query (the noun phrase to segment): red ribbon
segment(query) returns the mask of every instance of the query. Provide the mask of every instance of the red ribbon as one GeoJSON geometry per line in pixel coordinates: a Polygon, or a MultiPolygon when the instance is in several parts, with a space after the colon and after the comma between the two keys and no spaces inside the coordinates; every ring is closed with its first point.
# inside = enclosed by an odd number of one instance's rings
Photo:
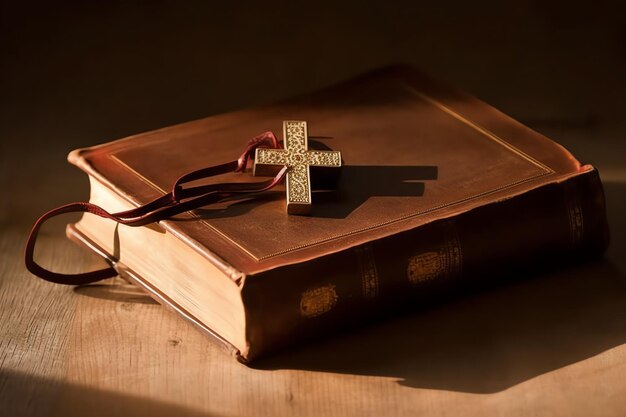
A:
{"type": "Polygon", "coordinates": [[[51,282],[69,285],[81,285],[116,276],[118,272],[112,267],[76,274],[57,273],[44,268],[35,262],[34,257],[35,244],[39,230],[48,219],[63,214],[74,212],[90,213],[130,226],[140,226],[161,220],[238,195],[262,192],[270,189],[282,181],[288,167],[283,167],[276,176],[267,181],[247,183],[222,183],[183,188],[183,184],[197,180],[230,172],[244,172],[248,163],[257,147],[280,148],[279,143],[272,132],[265,132],[249,141],[244,151],[237,160],[191,172],[180,177],[174,184],[171,192],[139,207],[118,213],[110,213],[96,205],[84,202],[75,202],[52,209],[41,216],[33,225],[26,244],[24,256],[27,269],[38,277],[51,282]]]}

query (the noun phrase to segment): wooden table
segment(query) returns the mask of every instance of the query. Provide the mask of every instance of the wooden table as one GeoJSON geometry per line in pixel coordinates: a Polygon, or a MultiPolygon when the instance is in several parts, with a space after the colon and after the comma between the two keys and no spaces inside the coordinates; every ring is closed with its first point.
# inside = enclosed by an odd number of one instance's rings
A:
{"type": "MultiPolygon", "coordinates": [[[[20,216],[14,217],[20,200],[8,203],[0,241],[0,415],[265,415],[465,415],[517,415],[620,416],[626,412],[626,223],[621,216],[626,212],[626,169],[611,162],[613,152],[602,151],[602,135],[616,132],[595,132],[594,148],[582,136],[568,144],[584,157],[592,156],[604,175],[614,242],[604,260],[532,278],[380,324],[266,360],[255,369],[239,364],[199,331],[118,278],[108,283],[77,288],[55,285],[34,278],[24,269],[21,256],[25,235],[33,216],[51,204],[32,197],[20,216]]],[[[70,271],[96,267],[101,262],[64,239],[61,222],[45,231],[38,245],[38,258],[53,269],[70,271]]],[[[87,190],[80,172],[69,170],[59,178],[42,176],[39,187],[49,187],[59,200],[85,197],[75,195],[77,189],[87,190]]],[[[28,177],[16,179],[15,193],[27,195],[31,184],[28,177]]],[[[39,154],[30,164],[45,163],[46,154],[39,154]]]]}
{"type": "MultiPolygon", "coordinates": [[[[283,415],[366,416],[625,416],[626,412],[626,156],[623,64],[616,51],[623,55],[623,23],[596,8],[582,9],[578,21],[571,7],[494,4],[484,13],[473,4],[450,6],[420,2],[410,9],[347,7],[330,13],[300,12],[298,29],[286,34],[273,23],[289,21],[292,6],[268,11],[265,2],[241,11],[202,1],[185,11],[168,2],[147,6],[64,6],[55,2],[41,9],[28,5],[6,19],[7,58],[3,62],[0,160],[0,415],[48,416],[283,415]],[[79,288],[54,285],[34,278],[23,267],[22,254],[25,235],[38,213],[65,202],[87,199],[88,183],[83,174],[63,161],[68,150],[214,113],[305,92],[393,61],[409,61],[489,101],[570,148],[578,158],[599,167],[606,189],[613,241],[604,260],[535,277],[362,329],[353,333],[275,357],[253,369],[240,364],[192,326],[120,280],[79,288]],[[285,59],[287,51],[307,51],[305,61],[285,59]],[[598,30],[583,32],[590,22],[599,22],[598,30]]],[[[63,228],[69,217],[45,229],[38,244],[37,259],[54,270],[77,271],[95,267],[101,261],[65,240],[63,228]]]]}

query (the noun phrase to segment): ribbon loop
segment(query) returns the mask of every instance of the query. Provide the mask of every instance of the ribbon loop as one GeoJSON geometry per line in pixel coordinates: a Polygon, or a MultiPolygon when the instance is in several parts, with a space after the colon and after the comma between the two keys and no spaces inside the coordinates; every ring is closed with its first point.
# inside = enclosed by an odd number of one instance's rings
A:
{"type": "Polygon", "coordinates": [[[51,282],[69,285],[82,285],[117,276],[117,271],[112,267],[76,274],[69,274],[53,272],[37,264],[34,259],[35,243],[41,226],[52,217],[72,212],[89,213],[129,226],[141,226],[164,219],[235,196],[256,193],[268,190],[280,183],[285,176],[288,167],[284,167],[272,179],[260,182],[244,183],[222,183],[183,188],[183,184],[201,179],[232,172],[243,172],[257,147],[279,148],[280,144],[272,132],[266,132],[251,139],[241,155],[237,160],[191,172],[182,176],[173,184],[171,192],[133,209],[115,213],[111,213],[96,205],[84,202],[71,203],[53,209],[43,214],[34,224],[27,239],[24,255],[26,268],[38,277],[51,282]]]}

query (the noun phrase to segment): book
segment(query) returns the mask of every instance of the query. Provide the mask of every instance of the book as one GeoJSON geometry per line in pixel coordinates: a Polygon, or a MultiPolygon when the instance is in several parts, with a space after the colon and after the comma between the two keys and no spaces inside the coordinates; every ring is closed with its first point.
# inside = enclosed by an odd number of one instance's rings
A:
{"type": "MultiPolygon", "coordinates": [[[[241,361],[249,361],[294,344],[323,336],[372,319],[400,305],[420,305],[432,297],[489,280],[504,282],[524,270],[601,254],[608,246],[609,236],[602,185],[596,168],[579,162],[561,146],[468,94],[452,89],[410,67],[391,67],[312,93],[280,102],[202,119],[71,152],[67,159],[89,175],[91,190],[90,201],[112,212],[131,209],[166,194],[176,179],[187,172],[236,159],[247,140],[264,131],[281,132],[283,120],[307,120],[310,145],[341,151],[344,162],[333,190],[313,190],[310,216],[287,215],[284,189],[278,188],[254,196],[222,202],[142,227],[129,227],[89,214],[67,228],[68,236],[106,258],[122,275],[141,286],[152,296],[213,336],[241,361]]],[[[251,182],[249,171],[203,180],[207,182],[251,182]]]]}

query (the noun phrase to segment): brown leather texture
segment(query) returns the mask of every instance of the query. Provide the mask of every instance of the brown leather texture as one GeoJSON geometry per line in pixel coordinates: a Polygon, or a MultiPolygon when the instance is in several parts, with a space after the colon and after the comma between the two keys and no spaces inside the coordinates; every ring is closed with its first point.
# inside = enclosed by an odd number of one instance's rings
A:
{"type": "MultiPolygon", "coordinates": [[[[550,183],[555,183],[592,170],[592,166],[583,166],[561,146],[513,120],[492,107],[468,95],[440,84],[412,68],[394,67],[372,73],[322,91],[283,102],[211,117],[72,152],[68,159],[137,205],[145,203],[166,193],[177,178],[187,172],[232,160],[238,155],[248,139],[270,129],[280,136],[283,120],[307,120],[310,145],[342,151],[343,165],[336,190],[313,192],[313,208],[310,216],[286,215],[284,189],[276,189],[252,198],[213,205],[173,220],[161,221],[161,225],[186,240],[235,279],[243,274],[252,275],[278,267],[302,262],[406,231],[498,201],[504,200],[550,183]]],[[[210,181],[250,181],[249,173],[225,175],[210,181]]]]}
{"type": "Polygon", "coordinates": [[[609,241],[604,194],[597,170],[593,170],[559,183],[549,184],[508,200],[485,205],[451,218],[437,220],[427,225],[310,261],[266,272],[243,287],[243,293],[250,350],[245,359],[250,360],[298,343],[342,331],[355,325],[374,321],[402,311],[421,309],[488,287],[500,285],[593,258],[605,251],[609,241]]]}

